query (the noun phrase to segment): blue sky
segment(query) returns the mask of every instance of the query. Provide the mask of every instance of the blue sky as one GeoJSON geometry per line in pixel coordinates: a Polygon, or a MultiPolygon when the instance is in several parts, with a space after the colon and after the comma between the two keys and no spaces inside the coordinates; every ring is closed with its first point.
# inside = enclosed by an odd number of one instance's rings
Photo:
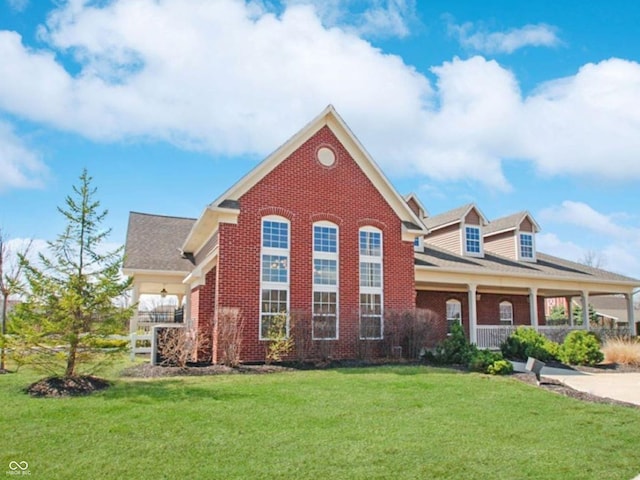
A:
{"type": "Polygon", "coordinates": [[[537,249],[576,261],[593,252],[605,268],[640,279],[640,49],[640,2],[615,0],[605,2],[488,0],[478,1],[343,0],[313,1],[152,0],[86,1],[0,0],[0,227],[17,242],[24,238],[53,239],[64,225],[56,210],[85,166],[93,177],[117,244],[124,241],[129,210],[196,218],[204,207],[328,105],[332,103],[401,193],[415,192],[433,215],[474,201],[489,219],[528,209],[541,226],[537,249]]]}

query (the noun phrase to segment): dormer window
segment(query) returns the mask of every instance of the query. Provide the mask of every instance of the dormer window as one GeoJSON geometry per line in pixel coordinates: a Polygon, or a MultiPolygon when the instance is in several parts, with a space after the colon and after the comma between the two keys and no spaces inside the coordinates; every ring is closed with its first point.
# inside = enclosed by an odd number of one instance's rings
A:
{"type": "Polygon", "coordinates": [[[465,253],[469,255],[476,256],[482,256],[481,231],[480,226],[471,226],[467,225],[464,229],[464,241],[465,253]]]}
{"type": "Polygon", "coordinates": [[[534,239],[533,234],[529,233],[519,233],[519,255],[521,260],[526,261],[535,261],[535,256],[534,239]]]}

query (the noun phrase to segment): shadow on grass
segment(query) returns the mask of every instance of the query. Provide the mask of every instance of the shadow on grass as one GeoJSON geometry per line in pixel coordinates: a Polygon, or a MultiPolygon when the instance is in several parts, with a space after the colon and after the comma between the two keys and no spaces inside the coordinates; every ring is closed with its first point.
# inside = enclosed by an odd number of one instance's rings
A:
{"type": "Polygon", "coordinates": [[[230,401],[249,396],[236,393],[228,392],[213,387],[194,385],[185,382],[180,379],[165,380],[159,379],[140,381],[116,381],[114,385],[101,395],[104,400],[120,400],[124,399],[140,403],[153,402],[174,402],[199,400],[222,401],[230,401]]]}

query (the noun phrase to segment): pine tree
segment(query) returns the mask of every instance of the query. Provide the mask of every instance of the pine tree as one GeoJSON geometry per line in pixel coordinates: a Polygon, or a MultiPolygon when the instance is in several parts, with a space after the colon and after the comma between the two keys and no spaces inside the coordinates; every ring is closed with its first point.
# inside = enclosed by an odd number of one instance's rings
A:
{"type": "Polygon", "coordinates": [[[39,254],[39,266],[22,256],[28,288],[25,301],[16,307],[11,317],[11,327],[17,338],[16,350],[21,362],[30,364],[50,373],[67,377],[76,376],[80,365],[91,365],[102,358],[98,339],[122,330],[125,322],[132,315],[132,309],[119,306],[115,300],[123,295],[130,287],[131,279],[121,279],[122,247],[109,251],[105,251],[104,243],[112,230],[101,227],[108,212],[100,209],[100,202],[94,199],[97,189],[91,186],[92,179],[85,169],[80,177],[80,186],[73,186],[73,195],[66,197],[65,208],[58,207],[66,222],[66,227],[56,240],[48,242],[49,255],[39,254]]]}

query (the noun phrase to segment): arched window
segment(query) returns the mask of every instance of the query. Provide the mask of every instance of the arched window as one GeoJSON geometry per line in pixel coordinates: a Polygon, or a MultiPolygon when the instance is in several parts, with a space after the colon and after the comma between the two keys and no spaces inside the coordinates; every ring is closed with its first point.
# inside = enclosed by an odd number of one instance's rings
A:
{"type": "Polygon", "coordinates": [[[267,216],[262,219],[261,232],[261,305],[259,339],[266,340],[280,334],[273,329],[282,330],[288,335],[289,331],[288,311],[289,303],[289,263],[290,241],[290,224],[287,219],[277,216],[267,216]]]}
{"type": "Polygon", "coordinates": [[[383,277],[382,232],[376,228],[368,226],[360,228],[359,235],[359,254],[360,332],[360,339],[381,339],[383,335],[383,277]]]}
{"type": "Polygon", "coordinates": [[[456,299],[449,299],[446,303],[447,330],[447,333],[450,334],[452,330],[452,326],[456,323],[462,325],[462,305],[460,301],[456,299]]]}
{"type": "Polygon", "coordinates": [[[313,313],[312,332],[312,339],[338,339],[338,274],[339,270],[338,243],[338,227],[333,223],[322,221],[313,224],[313,292],[312,309],[313,313]]]}
{"type": "Polygon", "coordinates": [[[502,301],[499,306],[500,316],[500,325],[513,325],[513,306],[511,302],[507,301],[502,301]]]}

